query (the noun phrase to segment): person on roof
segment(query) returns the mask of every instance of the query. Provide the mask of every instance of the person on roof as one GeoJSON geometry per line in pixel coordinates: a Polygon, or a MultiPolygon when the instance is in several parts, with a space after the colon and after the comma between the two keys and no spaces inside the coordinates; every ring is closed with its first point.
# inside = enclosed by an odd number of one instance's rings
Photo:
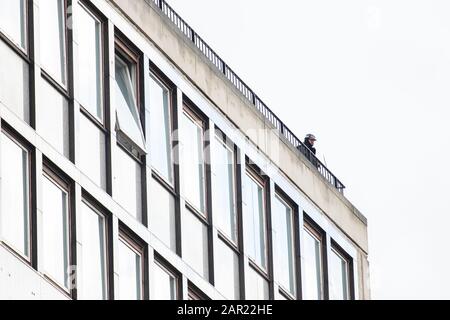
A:
{"type": "Polygon", "coordinates": [[[307,134],[305,137],[304,142],[303,142],[306,147],[315,155],[316,155],[316,150],[314,146],[315,141],[317,140],[315,136],[312,134],[307,134]]]}

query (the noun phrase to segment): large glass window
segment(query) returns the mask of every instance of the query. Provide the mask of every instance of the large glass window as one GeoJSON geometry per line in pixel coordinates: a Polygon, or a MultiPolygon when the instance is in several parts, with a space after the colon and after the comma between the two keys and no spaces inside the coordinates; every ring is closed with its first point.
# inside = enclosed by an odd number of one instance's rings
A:
{"type": "Polygon", "coordinates": [[[18,46],[24,49],[26,49],[27,36],[26,31],[27,24],[26,23],[26,9],[26,0],[0,0],[0,30],[5,34],[18,46]]]}
{"type": "Polygon", "coordinates": [[[347,300],[351,299],[350,292],[350,263],[348,259],[335,248],[332,247],[328,261],[329,265],[329,300],[347,300]]]}
{"type": "Polygon", "coordinates": [[[228,299],[235,300],[239,299],[240,295],[239,274],[239,258],[235,251],[231,248],[224,242],[220,239],[218,239],[215,249],[215,287],[228,299]]]}
{"type": "Polygon", "coordinates": [[[66,0],[46,0],[39,2],[40,22],[40,54],[41,64],[45,71],[53,78],[64,86],[67,84],[66,59],[66,24],[65,20],[66,0]]]}
{"type": "Polygon", "coordinates": [[[252,267],[248,267],[246,275],[246,300],[269,300],[269,284],[267,280],[255,270],[252,267]]]}
{"type": "Polygon", "coordinates": [[[78,43],[78,48],[79,94],[80,104],[103,124],[103,111],[102,94],[102,31],[101,22],[88,10],[81,4],[77,13],[78,43]]]}
{"type": "Polygon", "coordinates": [[[142,300],[143,296],[142,291],[143,293],[143,258],[142,249],[140,249],[126,238],[121,236],[119,242],[119,249],[118,258],[119,262],[118,277],[119,275],[118,290],[119,293],[118,300],[142,300]]]}
{"type": "Polygon", "coordinates": [[[150,188],[150,214],[149,225],[152,232],[171,249],[175,252],[176,250],[175,214],[175,199],[173,195],[155,179],[152,178],[150,188]]]}
{"type": "Polygon", "coordinates": [[[17,142],[8,135],[3,132],[1,134],[0,159],[0,166],[1,199],[0,203],[1,213],[1,217],[0,221],[1,233],[6,242],[14,249],[25,257],[30,259],[30,193],[29,152],[17,142]]]}
{"type": "Polygon", "coordinates": [[[214,149],[211,155],[212,157],[212,178],[214,189],[212,193],[213,199],[213,211],[218,225],[222,233],[228,237],[233,243],[237,244],[237,226],[235,194],[235,162],[233,146],[227,145],[221,133],[217,133],[214,145],[213,143],[214,149]]]}
{"type": "Polygon", "coordinates": [[[280,284],[287,292],[295,296],[296,292],[295,260],[294,241],[294,222],[293,209],[283,199],[276,195],[274,199],[272,216],[275,227],[275,262],[280,284]]]}
{"type": "Polygon", "coordinates": [[[151,160],[153,168],[165,179],[169,182],[173,183],[172,145],[171,136],[171,97],[169,89],[152,75],[150,75],[149,83],[150,115],[150,147],[153,152],[151,154],[151,160]]]}
{"type": "Polygon", "coordinates": [[[245,236],[244,238],[248,253],[251,259],[260,267],[265,270],[267,269],[267,229],[265,207],[265,202],[264,189],[263,185],[259,182],[249,173],[245,176],[245,186],[244,190],[245,194],[244,199],[245,203],[244,210],[245,236]]]}
{"type": "Polygon", "coordinates": [[[114,199],[129,213],[139,221],[142,221],[142,182],[141,175],[142,165],[133,157],[127,152],[120,147],[115,148],[115,180],[114,199]]]}
{"type": "MultiPolygon", "coordinates": [[[[29,69],[29,65],[2,41],[0,41],[0,92],[0,102],[10,109],[19,117],[26,122],[29,123],[29,69]]],[[[2,3],[6,1],[13,3],[16,1],[6,0],[0,0],[2,3]]]]}
{"type": "Polygon", "coordinates": [[[98,300],[107,299],[107,276],[106,253],[106,222],[104,216],[83,201],[82,205],[81,230],[82,253],[81,260],[82,275],[81,298],[88,300],[98,300]]]}
{"type": "Polygon", "coordinates": [[[127,59],[123,54],[116,54],[115,63],[115,100],[117,119],[117,129],[123,134],[142,152],[146,150],[145,145],[145,140],[140,119],[140,115],[138,95],[138,66],[137,62],[127,59]]]}
{"type": "Polygon", "coordinates": [[[70,255],[69,248],[69,197],[67,189],[45,174],[42,181],[42,213],[43,219],[42,223],[43,243],[43,261],[45,272],[56,282],[64,288],[69,289],[69,280],[68,276],[70,255]]]}
{"type": "Polygon", "coordinates": [[[152,288],[152,300],[178,300],[178,277],[172,272],[161,264],[155,261],[153,272],[153,281],[151,282],[152,288]]]}
{"type": "Polygon", "coordinates": [[[205,180],[204,157],[203,123],[192,115],[184,111],[183,115],[181,131],[181,136],[183,160],[183,167],[184,191],[188,201],[198,210],[203,213],[205,212],[205,180]]]}
{"type": "Polygon", "coordinates": [[[69,158],[69,105],[67,99],[61,94],[51,85],[46,81],[43,78],[41,82],[41,89],[37,109],[37,132],[60,153],[69,158]]]}
{"type": "Polygon", "coordinates": [[[305,225],[303,236],[303,259],[304,263],[303,268],[304,277],[303,278],[303,299],[308,300],[321,300],[324,298],[323,287],[323,266],[322,257],[323,253],[322,248],[322,235],[316,231],[311,227],[305,225]]]}
{"type": "Polygon", "coordinates": [[[185,212],[183,223],[183,259],[195,270],[206,279],[209,279],[208,256],[208,237],[207,226],[193,213],[187,210],[185,212]]]}

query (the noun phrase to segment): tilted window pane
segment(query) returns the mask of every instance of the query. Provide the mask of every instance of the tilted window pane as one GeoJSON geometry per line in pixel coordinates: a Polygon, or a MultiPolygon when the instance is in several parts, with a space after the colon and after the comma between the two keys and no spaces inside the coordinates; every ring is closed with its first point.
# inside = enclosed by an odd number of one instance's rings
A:
{"type": "Polygon", "coordinates": [[[150,75],[149,83],[150,115],[150,149],[153,150],[151,157],[152,166],[166,179],[170,182],[173,182],[172,146],[171,143],[171,124],[170,97],[168,89],[161,84],[150,75]]]}
{"type": "Polygon", "coordinates": [[[41,77],[41,91],[39,95],[40,98],[38,102],[36,116],[37,114],[37,132],[60,153],[69,158],[69,108],[67,99],[65,98],[45,80],[41,77]]]}
{"type": "Polygon", "coordinates": [[[143,151],[145,151],[145,141],[140,121],[139,112],[137,104],[137,100],[135,92],[136,84],[134,80],[136,72],[136,65],[129,65],[117,56],[116,55],[115,66],[115,81],[116,85],[115,90],[115,99],[118,127],[118,129],[126,135],[137,146],[143,151]]]}
{"type": "Polygon", "coordinates": [[[29,153],[6,135],[2,132],[1,139],[0,161],[1,167],[0,175],[1,191],[0,211],[1,215],[1,234],[7,243],[21,254],[30,258],[30,226],[29,163],[29,153]]]}
{"type": "Polygon", "coordinates": [[[239,299],[240,286],[239,285],[239,259],[237,254],[221,240],[217,238],[217,243],[215,257],[215,285],[219,292],[223,294],[227,299],[235,300],[239,299]]]}
{"type": "Polygon", "coordinates": [[[207,227],[193,214],[186,210],[185,213],[183,223],[183,257],[188,264],[202,276],[206,279],[208,279],[208,240],[207,227]]]}
{"type": "Polygon", "coordinates": [[[78,134],[80,139],[79,148],[79,165],[82,171],[96,184],[105,190],[106,188],[106,140],[105,133],[101,130],[88,119],[84,115],[80,115],[79,130],[78,134]]]}
{"type": "Polygon", "coordinates": [[[235,169],[234,152],[231,150],[218,139],[217,138],[214,144],[215,147],[212,153],[212,170],[214,187],[214,191],[212,192],[213,200],[213,211],[217,220],[216,220],[220,229],[233,243],[237,243],[237,229],[235,195],[235,169]]]}
{"type": "Polygon", "coordinates": [[[346,300],[350,299],[349,282],[349,266],[348,261],[333,249],[332,248],[329,260],[329,270],[330,274],[329,297],[330,300],[346,300]]]}
{"type": "Polygon", "coordinates": [[[203,131],[202,127],[185,114],[183,114],[181,135],[183,159],[184,187],[184,191],[189,202],[202,212],[205,212],[205,183],[204,160],[203,131]]]}
{"type": "Polygon", "coordinates": [[[43,240],[43,262],[46,273],[59,284],[67,288],[69,287],[68,275],[69,259],[69,245],[68,216],[68,194],[48,178],[44,176],[43,179],[42,197],[43,205],[43,220],[42,224],[43,240]]]}
{"type": "Polygon", "coordinates": [[[151,231],[173,251],[175,252],[176,248],[175,216],[175,200],[172,194],[163,187],[156,180],[152,179],[151,183],[150,198],[150,213],[149,226],[151,231]]]}
{"type": "Polygon", "coordinates": [[[263,269],[267,269],[267,246],[266,237],[267,229],[265,213],[264,190],[261,185],[247,175],[245,176],[245,204],[244,208],[245,238],[247,250],[250,257],[256,263],[263,269]]]}
{"type": "Polygon", "coordinates": [[[246,300],[269,300],[269,285],[268,281],[257,272],[253,268],[249,267],[246,274],[246,300]]]}
{"type": "Polygon", "coordinates": [[[106,249],[106,243],[105,218],[99,214],[83,202],[82,205],[82,227],[81,231],[82,251],[82,275],[81,298],[87,300],[101,300],[107,298],[107,288],[106,249]]]}
{"type": "Polygon", "coordinates": [[[151,282],[152,288],[152,300],[177,300],[177,278],[169,272],[164,268],[155,262],[153,270],[153,281],[151,282]]]}
{"type": "Polygon", "coordinates": [[[304,274],[303,281],[304,279],[303,288],[303,299],[308,300],[319,300],[323,299],[323,294],[322,287],[323,289],[322,264],[322,245],[319,239],[312,234],[305,228],[303,235],[303,240],[304,274]]]}
{"type": "Polygon", "coordinates": [[[66,64],[66,49],[65,4],[65,0],[47,0],[43,1],[39,1],[40,23],[40,54],[41,64],[45,71],[53,77],[57,81],[64,85],[67,83],[66,64]]]}
{"type": "Polygon", "coordinates": [[[96,18],[83,7],[79,6],[76,25],[79,31],[78,35],[78,45],[79,97],[81,105],[93,115],[103,122],[102,87],[102,47],[101,24],[96,18]]]}
{"type": "Polygon", "coordinates": [[[275,196],[273,207],[273,213],[272,215],[275,227],[275,239],[276,243],[274,247],[276,251],[275,260],[278,276],[281,286],[291,294],[295,295],[296,291],[295,262],[294,242],[293,225],[293,213],[292,208],[285,203],[277,196],[275,196]]]}
{"type": "Polygon", "coordinates": [[[26,49],[27,44],[26,43],[26,0],[0,0],[0,30],[6,34],[15,44],[24,49],[26,49]]]}
{"type": "Polygon", "coordinates": [[[119,296],[119,300],[142,300],[142,259],[141,255],[131,248],[121,239],[119,242],[119,268],[118,272],[119,280],[118,286],[119,296]]]}
{"type": "MultiPolygon", "coordinates": [[[[29,67],[27,63],[15,53],[2,41],[0,41],[0,91],[0,102],[10,109],[19,117],[26,122],[29,123],[30,119],[29,110],[29,67]]],[[[2,0],[6,1],[14,2],[10,0],[2,0]]]]}
{"type": "Polygon", "coordinates": [[[125,210],[139,221],[142,221],[142,197],[141,174],[141,165],[126,152],[117,146],[114,153],[115,155],[115,190],[113,197],[125,210]]]}

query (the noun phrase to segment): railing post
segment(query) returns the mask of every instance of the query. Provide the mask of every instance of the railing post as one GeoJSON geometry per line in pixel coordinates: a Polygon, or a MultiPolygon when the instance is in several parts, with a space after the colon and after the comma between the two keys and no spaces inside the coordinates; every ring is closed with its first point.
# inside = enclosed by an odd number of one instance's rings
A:
{"type": "Polygon", "coordinates": [[[162,12],[163,8],[163,0],[158,0],[158,5],[162,12]]]}

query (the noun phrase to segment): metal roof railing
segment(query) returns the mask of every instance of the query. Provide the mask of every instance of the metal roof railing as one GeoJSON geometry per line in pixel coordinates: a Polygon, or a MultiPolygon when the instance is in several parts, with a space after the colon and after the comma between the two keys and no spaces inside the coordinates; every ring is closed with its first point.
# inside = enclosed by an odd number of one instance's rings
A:
{"type": "Polygon", "coordinates": [[[254,92],[219,56],[179,15],[175,12],[165,0],[151,0],[160,10],[201,52],[232,84],[236,89],[240,91],[245,98],[274,126],[285,139],[302,153],[309,161],[315,165],[320,174],[333,186],[342,194],[345,187],[341,182],[302,142],[267,106],[254,92]]]}

